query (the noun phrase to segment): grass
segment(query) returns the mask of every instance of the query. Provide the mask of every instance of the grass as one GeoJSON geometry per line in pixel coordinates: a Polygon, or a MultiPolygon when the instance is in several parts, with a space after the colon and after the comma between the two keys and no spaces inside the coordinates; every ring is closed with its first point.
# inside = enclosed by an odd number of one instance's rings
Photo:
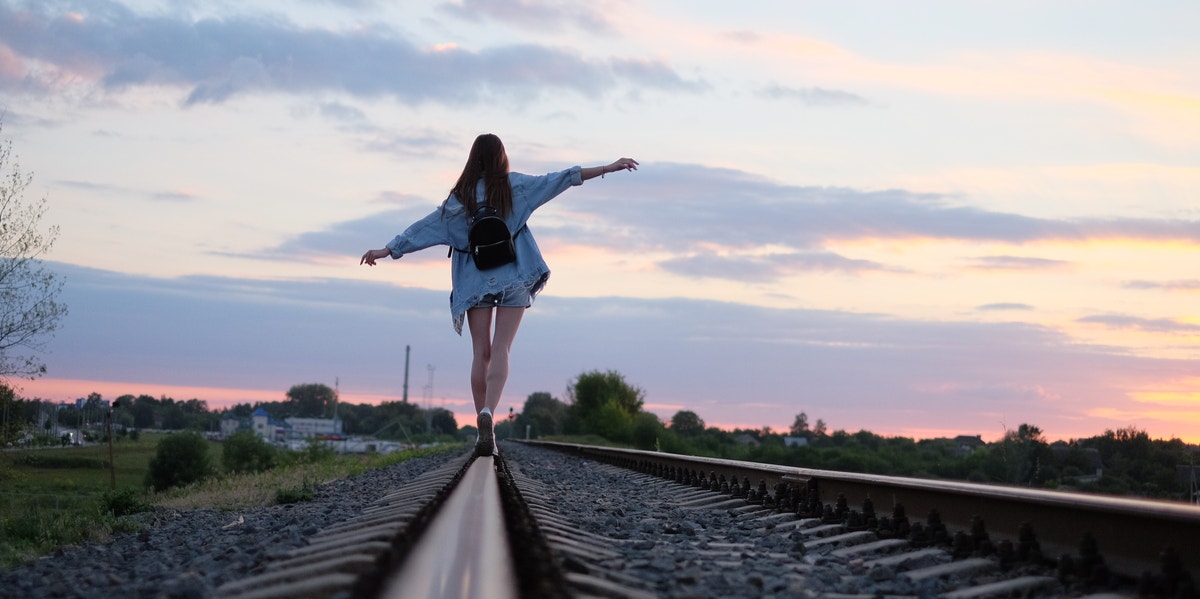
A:
{"type": "Polygon", "coordinates": [[[113,472],[108,468],[109,456],[107,445],[39,449],[4,453],[0,458],[0,541],[0,567],[7,567],[45,554],[59,547],[91,540],[103,540],[112,534],[133,528],[132,521],[108,513],[105,494],[111,492],[112,475],[115,471],[117,491],[141,493],[144,477],[157,446],[158,435],[145,434],[137,441],[118,441],[114,446],[113,472]]]}
{"type": "MultiPolygon", "coordinates": [[[[124,440],[114,444],[116,491],[111,490],[107,445],[29,450],[0,453],[0,570],[52,552],[59,547],[91,541],[102,541],[117,533],[138,530],[137,520],[121,514],[150,506],[178,509],[215,509],[228,510],[309,500],[318,484],[418,457],[462,450],[461,444],[382,455],[293,454],[283,465],[259,474],[218,475],[185,488],[175,488],[156,494],[144,489],[145,477],[162,435],[144,434],[136,441],[124,440]]],[[[221,443],[210,443],[213,464],[221,464],[221,443]]]]}
{"type": "Polygon", "coordinates": [[[356,475],[371,469],[379,468],[415,458],[462,450],[462,445],[447,445],[423,450],[409,450],[383,455],[342,454],[333,456],[314,462],[300,462],[282,466],[261,473],[229,475],[211,478],[186,487],[171,489],[151,496],[151,502],[159,506],[178,510],[199,509],[235,510],[278,503],[294,502],[295,495],[304,496],[306,488],[311,498],[311,490],[321,483],[356,475]],[[278,501],[281,496],[289,501],[278,501]]]}

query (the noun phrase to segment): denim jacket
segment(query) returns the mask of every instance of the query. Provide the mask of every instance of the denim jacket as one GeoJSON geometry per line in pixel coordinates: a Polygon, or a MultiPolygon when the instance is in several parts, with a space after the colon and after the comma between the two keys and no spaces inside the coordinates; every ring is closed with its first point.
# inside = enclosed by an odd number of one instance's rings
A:
{"type": "MultiPolygon", "coordinates": [[[[478,271],[467,252],[452,251],[451,262],[452,286],[450,305],[454,329],[460,336],[466,311],[480,301],[484,295],[527,287],[533,299],[545,284],[550,272],[526,223],[533,211],[570,187],[582,184],[581,167],[575,166],[566,170],[541,176],[510,173],[509,178],[512,189],[513,211],[505,220],[510,231],[515,232],[516,261],[487,271],[478,271]]],[[[463,205],[452,195],[439,208],[410,226],[386,245],[394,260],[406,254],[438,245],[448,245],[459,249],[468,247],[468,223],[463,205]]],[[[481,180],[477,188],[477,198],[484,198],[484,186],[481,180]]]]}

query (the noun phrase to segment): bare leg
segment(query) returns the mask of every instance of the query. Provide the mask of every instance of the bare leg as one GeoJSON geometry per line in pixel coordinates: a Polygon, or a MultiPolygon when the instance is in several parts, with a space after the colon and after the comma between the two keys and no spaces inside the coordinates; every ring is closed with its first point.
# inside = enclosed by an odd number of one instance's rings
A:
{"type": "Polygon", "coordinates": [[[496,448],[494,436],[494,417],[509,371],[509,353],[525,308],[497,307],[494,337],[491,330],[492,308],[469,309],[467,315],[472,338],[473,356],[471,375],[472,394],[476,409],[479,434],[475,449],[477,456],[491,456],[496,448]]]}
{"type": "Polygon", "coordinates": [[[492,352],[491,332],[492,314],[492,308],[472,308],[467,311],[467,320],[472,340],[473,356],[470,378],[473,398],[476,413],[480,412],[485,406],[487,387],[487,378],[492,352]]]}
{"type": "Polygon", "coordinates": [[[496,311],[496,319],[495,332],[491,343],[489,364],[486,370],[486,381],[485,406],[494,414],[498,406],[509,372],[509,358],[512,345],[526,308],[498,307],[496,311]]]}

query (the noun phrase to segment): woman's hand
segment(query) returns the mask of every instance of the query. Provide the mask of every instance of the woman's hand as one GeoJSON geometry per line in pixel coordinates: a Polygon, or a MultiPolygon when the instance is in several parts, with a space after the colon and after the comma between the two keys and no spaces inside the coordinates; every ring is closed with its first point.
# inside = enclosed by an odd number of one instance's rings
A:
{"type": "Polygon", "coordinates": [[[622,170],[628,170],[632,171],[637,170],[638,162],[631,158],[621,158],[605,167],[605,172],[616,172],[622,170]]]}
{"type": "Polygon", "coordinates": [[[381,249],[376,249],[368,250],[362,257],[360,261],[360,265],[365,264],[369,266],[375,266],[375,261],[391,255],[391,251],[386,248],[381,249]]]}

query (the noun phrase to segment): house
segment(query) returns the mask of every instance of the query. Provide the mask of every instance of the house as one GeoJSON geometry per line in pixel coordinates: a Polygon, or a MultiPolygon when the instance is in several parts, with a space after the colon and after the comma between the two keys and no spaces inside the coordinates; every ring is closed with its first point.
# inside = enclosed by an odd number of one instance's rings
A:
{"type": "Polygon", "coordinates": [[[287,424],[284,422],[277,421],[268,414],[264,408],[260,407],[252,413],[250,421],[251,423],[250,428],[263,439],[268,442],[282,442],[286,437],[287,424]]]}
{"type": "Polygon", "coordinates": [[[971,435],[958,435],[953,439],[953,443],[956,448],[957,455],[965,455],[969,454],[976,449],[980,447],[985,447],[986,443],[982,440],[981,435],[969,436],[971,435]]]}
{"type": "Polygon", "coordinates": [[[239,418],[228,411],[222,418],[220,424],[221,437],[226,437],[241,430],[251,430],[267,442],[281,444],[291,440],[315,438],[329,439],[343,437],[343,422],[340,418],[328,419],[291,417],[281,421],[274,418],[263,408],[259,407],[253,412],[248,420],[239,418]]]}
{"type": "Polygon", "coordinates": [[[785,447],[804,447],[809,444],[809,440],[807,437],[797,436],[785,436],[784,439],[785,447]]]}
{"type": "Polygon", "coordinates": [[[220,421],[220,434],[222,438],[227,437],[240,430],[249,428],[249,421],[243,420],[239,418],[231,412],[225,412],[220,421]]]}
{"type": "Polygon", "coordinates": [[[329,419],[292,417],[285,419],[286,426],[290,427],[290,439],[301,435],[305,438],[314,437],[328,438],[333,437],[341,437],[343,432],[343,423],[339,418],[329,419]]]}
{"type": "Polygon", "coordinates": [[[760,441],[748,433],[742,433],[734,437],[734,441],[740,444],[756,447],[761,445],[760,441]]]}

